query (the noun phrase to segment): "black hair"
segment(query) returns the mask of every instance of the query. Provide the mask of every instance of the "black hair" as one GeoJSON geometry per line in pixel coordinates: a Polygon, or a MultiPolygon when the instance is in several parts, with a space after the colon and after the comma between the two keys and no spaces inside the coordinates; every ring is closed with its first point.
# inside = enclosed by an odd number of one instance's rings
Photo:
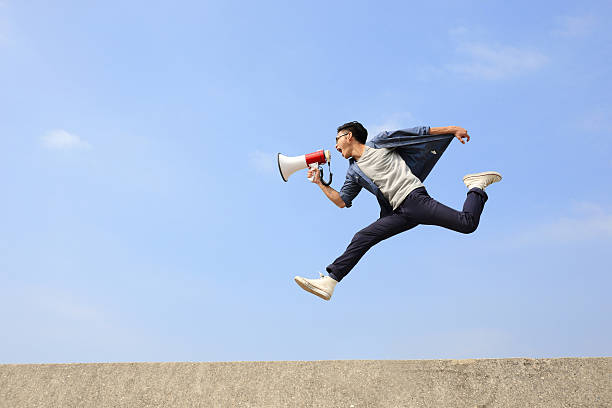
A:
{"type": "Polygon", "coordinates": [[[344,124],[338,127],[337,130],[338,133],[343,130],[347,130],[350,131],[355,139],[362,144],[366,143],[368,133],[366,128],[360,123],[356,121],[352,121],[344,124]]]}

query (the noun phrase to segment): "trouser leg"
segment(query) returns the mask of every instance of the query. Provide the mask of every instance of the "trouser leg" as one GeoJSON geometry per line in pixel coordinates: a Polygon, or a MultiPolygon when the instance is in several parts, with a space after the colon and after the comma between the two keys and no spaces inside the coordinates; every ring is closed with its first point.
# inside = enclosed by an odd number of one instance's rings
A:
{"type": "Polygon", "coordinates": [[[352,269],[367,251],[375,244],[392,236],[412,228],[416,226],[417,224],[398,214],[392,214],[392,215],[380,218],[376,221],[360,231],[356,233],[344,253],[326,268],[329,275],[337,281],[342,280],[352,269]]]}
{"type": "Polygon", "coordinates": [[[458,211],[444,205],[429,196],[424,188],[419,188],[408,195],[408,196],[398,209],[399,213],[404,215],[419,224],[434,225],[439,226],[459,232],[464,233],[470,233],[475,231],[478,226],[481,214],[484,208],[484,205],[488,198],[486,193],[482,190],[475,187],[468,192],[462,211],[458,211]]]}

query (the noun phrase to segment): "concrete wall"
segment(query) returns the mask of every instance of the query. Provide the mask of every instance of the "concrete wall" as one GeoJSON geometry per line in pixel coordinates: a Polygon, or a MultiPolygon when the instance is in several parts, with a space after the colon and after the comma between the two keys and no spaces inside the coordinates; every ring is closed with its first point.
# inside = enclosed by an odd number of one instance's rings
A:
{"type": "Polygon", "coordinates": [[[0,407],[20,408],[31,407],[284,407],[467,407],[471,408],[508,407],[534,408],[539,407],[612,407],[612,358],[567,358],[563,359],[494,359],[472,360],[373,361],[257,362],[206,363],[134,363],[23,365],[0,365],[0,407]]]}

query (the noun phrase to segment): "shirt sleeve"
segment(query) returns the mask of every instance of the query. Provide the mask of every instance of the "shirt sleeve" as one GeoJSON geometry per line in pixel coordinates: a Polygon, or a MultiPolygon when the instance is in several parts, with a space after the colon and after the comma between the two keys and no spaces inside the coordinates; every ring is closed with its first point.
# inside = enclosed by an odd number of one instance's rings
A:
{"type": "Polygon", "coordinates": [[[339,193],[340,196],[344,202],[347,208],[352,206],[352,201],[358,194],[363,187],[360,185],[347,173],[345,181],[339,193]]]}
{"type": "Polygon", "coordinates": [[[400,144],[407,141],[411,140],[415,136],[429,135],[430,130],[430,126],[418,126],[416,127],[409,128],[393,131],[384,131],[378,134],[371,142],[373,146],[383,147],[383,145],[396,144],[400,144]],[[378,145],[382,142],[381,146],[378,145]]]}

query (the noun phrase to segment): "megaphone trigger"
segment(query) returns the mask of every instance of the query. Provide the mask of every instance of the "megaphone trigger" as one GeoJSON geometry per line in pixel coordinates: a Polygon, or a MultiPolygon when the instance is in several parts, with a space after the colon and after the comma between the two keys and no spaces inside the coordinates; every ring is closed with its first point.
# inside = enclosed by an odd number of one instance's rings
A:
{"type": "Polygon", "coordinates": [[[310,164],[309,165],[310,171],[312,175],[311,177],[307,177],[308,180],[312,182],[314,181],[315,173],[316,170],[319,169],[318,163],[312,163],[310,164]]]}

